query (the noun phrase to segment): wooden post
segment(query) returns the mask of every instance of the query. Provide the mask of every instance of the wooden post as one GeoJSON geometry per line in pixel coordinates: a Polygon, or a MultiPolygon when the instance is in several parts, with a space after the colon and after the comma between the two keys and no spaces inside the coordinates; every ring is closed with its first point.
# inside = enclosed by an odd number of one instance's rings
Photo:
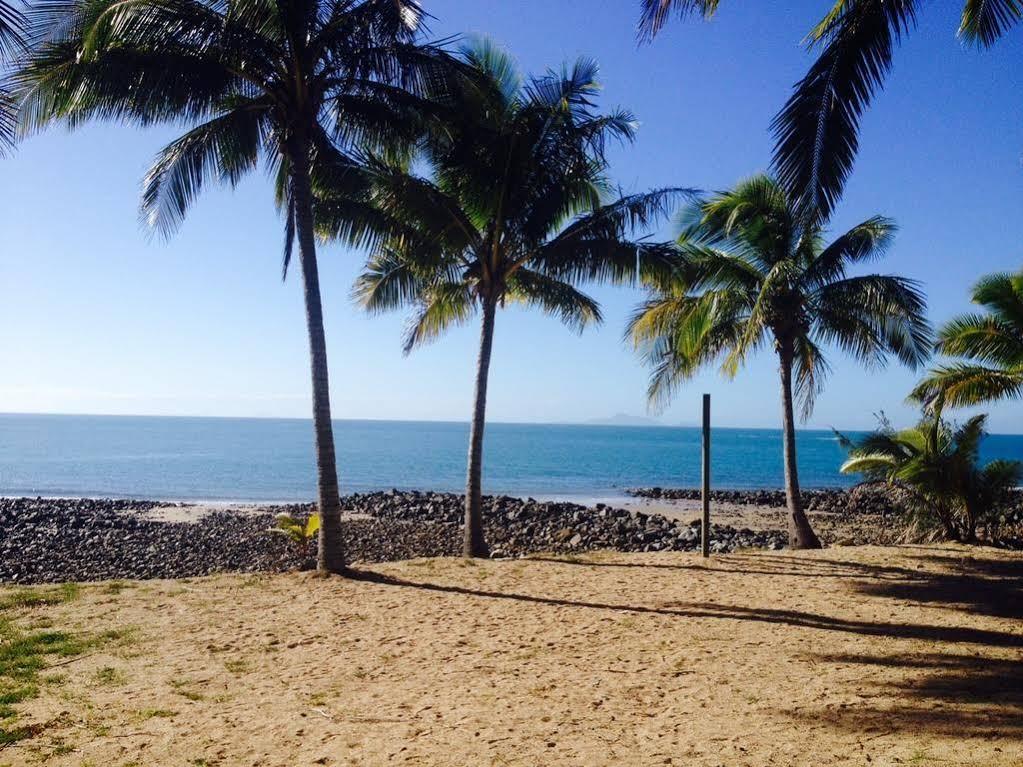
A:
{"type": "Polygon", "coordinates": [[[710,552],[710,401],[710,394],[704,393],[703,398],[702,435],[702,515],[701,538],[701,551],[704,558],[708,557],[710,552]]]}

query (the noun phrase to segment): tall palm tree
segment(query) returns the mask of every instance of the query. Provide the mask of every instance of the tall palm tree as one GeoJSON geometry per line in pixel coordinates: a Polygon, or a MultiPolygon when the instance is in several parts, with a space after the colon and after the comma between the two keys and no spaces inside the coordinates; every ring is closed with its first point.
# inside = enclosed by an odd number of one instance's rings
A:
{"type": "Polygon", "coordinates": [[[751,353],[770,342],[777,356],[781,381],[784,471],[791,547],[814,548],[821,546],[802,508],[796,459],[794,397],[801,401],[803,419],[809,416],[829,369],[824,348],[832,345],[870,367],[884,365],[890,353],[909,366],[917,366],[929,355],[930,330],[924,316],[925,300],[917,283],[903,278],[873,274],[849,277],[848,268],[884,254],[895,230],[894,222],[876,215],[825,245],[821,226],[808,224],[778,182],[767,176],[756,176],[728,191],[692,204],[684,215],[689,225],[679,240],[678,268],[665,280],[658,274],[648,281],[653,295],[634,313],[627,333],[653,366],[649,395],[653,403],[664,403],[679,385],[713,362],[723,358],[722,371],[732,378],[751,353]]]}
{"type": "MultiPolygon", "coordinates": [[[[25,18],[22,12],[4,0],[0,0],[0,66],[9,66],[13,59],[25,50],[25,18]]],[[[0,80],[0,156],[13,147],[16,131],[16,109],[14,100],[8,89],[5,75],[0,80]]]]}
{"type": "MultiPolygon", "coordinates": [[[[775,174],[791,196],[798,198],[809,214],[829,219],[852,169],[857,151],[860,119],[891,69],[895,48],[915,26],[922,0],[834,0],[832,7],[806,38],[810,48],[820,48],[819,56],[772,123],[776,143],[774,159],[775,174]]],[[[964,0],[958,34],[967,44],[988,48],[1023,18],[1022,0],[964,0]]],[[[719,0],[641,0],[640,38],[652,39],[673,12],[682,18],[694,15],[712,16],[718,10],[719,0]]]]}
{"type": "Polygon", "coordinates": [[[938,366],[914,389],[911,398],[928,403],[939,401],[947,406],[963,407],[1001,399],[1017,399],[1023,395],[1023,271],[1014,274],[1000,273],[985,276],[973,288],[972,301],[985,309],[983,313],[972,313],[955,318],[943,326],[938,333],[937,350],[948,356],[965,358],[965,361],[938,366]]]}
{"type": "MultiPolygon", "coordinates": [[[[383,143],[414,135],[415,121],[406,118],[420,103],[413,94],[430,75],[438,51],[415,44],[422,11],[413,0],[163,0],[58,0],[39,6],[32,20],[41,40],[19,76],[25,123],[29,130],[60,120],[73,127],[91,118],[122,120],[142,125],[160,122],[182,122],[195,126],[160,152],[143,185],[142,210],[146,223],[165,234],[174,231],[207,181],[218,180],[232,185],[263,160],[276,181],[278,201],[285,215],[285,271],[297,238],[302,276],[310,357],[320,517],[318,568],[339,573],[346,567],[341,535],[339,493],[329,395],[327,356],[314,235],[313,182],[317,173],[346,160],[339,149],[353,142],[383,143]]],[[[367,233],[354,225],[346,231],[359,242],[367,233]]]]}
{"type": "Polygon", "coordinates": [[[634,128],[633,116],[620,110],[598,115],[593,106],[598,87],[595,63],[583,59],[561,72],[522,81],[510,57],[486,41],[464,48],[462,55],[471,74],[462,88],[453,90],[445,117],[425,138],[419,163],[431,171],[428,177],[372,156],[367,159],[369,180],[365,195],[389,223],[391,235],[374,251],[355,291],[370,312],[415,307],[405,340],[405,353],[480,312],[482,317],[468,455],[463,553],[467,557],[488,555],[481,515],[481,482],[487,389],[497,310],[510,303],[539,308],[577,330],[602,319],[597,303],[572,284],[584,279],[622,279],[667,258],[669,247],[627,239],[629,231],[644,229],[669,212],[683,190],[665,190],[606,201],[610,191],[604,150],[607,139],[632,139],[634,128]]]}

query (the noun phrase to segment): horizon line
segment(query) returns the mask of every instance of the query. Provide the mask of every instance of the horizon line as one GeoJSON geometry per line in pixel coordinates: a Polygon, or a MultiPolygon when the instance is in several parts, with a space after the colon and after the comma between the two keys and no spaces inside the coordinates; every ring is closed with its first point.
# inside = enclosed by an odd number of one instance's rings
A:
{"type": "MultiPolygon", "coordinates": [[[[0,411],[0,417],[59,417],[191,419],[228,420],[295,421],[311,423],[312,417],[288,416],[264,416],[125,413],[37,412],[0,411]]],[[[578,426],[599,428],[701,429],[701,425],[695,422],[691,424],[682,423],[670,424],[663,423],[635,424],[593,423],[610,419],[606,417],[583,421],[522,421],[488,420],[488,425],[533,426],[578,426]]],[[[332,421],[383,423],[416,423],[469,425],[469,420],[406,418],[332,417],[332,421]]],[[[712,425],[714,430],[781,431],[781,426],[744,426],[712,425]]],[[[797,428],[797,432],[831,432],[843,430],[830,427],[797,428]]],[[[987,432],[990,436],[1023,436],[1023,434],[987,432]]],[[[868,432],[872,429],[856,428],[844,429],[850,432],[868,432]]]]}

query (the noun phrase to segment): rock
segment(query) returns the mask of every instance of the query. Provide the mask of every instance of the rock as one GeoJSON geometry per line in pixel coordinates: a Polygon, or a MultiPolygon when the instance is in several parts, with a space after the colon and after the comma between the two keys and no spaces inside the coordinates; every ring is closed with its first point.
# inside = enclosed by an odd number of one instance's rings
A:
{"type": "Polygon", "coordinates": [[[575,534],[574,530],[569,527],[563,527],[556,532],[553,537],[554,540],[559,543],[567,541],[572,538],[575,534]]]}

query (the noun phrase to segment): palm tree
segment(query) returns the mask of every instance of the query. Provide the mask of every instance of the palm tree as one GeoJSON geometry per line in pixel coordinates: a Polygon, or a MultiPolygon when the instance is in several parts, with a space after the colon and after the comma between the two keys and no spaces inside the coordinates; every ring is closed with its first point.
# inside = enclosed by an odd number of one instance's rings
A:
{"type": "MultiPolygon", "coordinates": [[[[860,118],[891,69],[895,48],[914,27],[922,0],[834,0],[833,6],[806,38],[811,48],[820,48],[819,56],[772,123],[776,143],[773,167],[780,182],[810,213],[826,220],[830,217],[852,169],[857,151],[860,118]]],[[[1023,3],[1019,0],[964,0],[958,34],[966,43],[985,48],[994,44],[1004,33],[1023,18],[1023,3]]],[[[718,10],[719,0],[641,0],[640,37],[652,40],[673,11],[682,18],[694,15],[712,16],[718,10]]]]}
{"type": "Polygon", "coordinates": [[[944,421],[939,408],[925,416],[914,428],[898,431],[885,426],[855,443],[844,440],[850,448],[850,457],[841,467],[841,472],[863,474],[869,480],[886,482],[909,491],[911,510],[926,523],[933,524],[935,517],[949,539],[965,542],[975,541],[977,524],[1007,497],[1023,476],[1023,465],[1016,461],[995,460],[981,466],[979,462],[979,447],[985,432],[986,415],[975,416],[957,428],[944,421]]]}
{"type": "Polygon", "coordinates": [[[778,182],[767,176],[755,176],[731,190],[692,204],[683,217],[690,224],[679,240],[678,267],[668,279],[648,279],[653,296],[638,308],[630,323],[628,334],[653,367],[649,396],[654,404],[664,404],[678,386],[707,365],[723,357],[722,372],[733,378],[750,353],[770,342],[778,356],[782,398],[784,474],[792,548],[815,548],[821,546],[804,513],[800,497],[795,444],[794,396],[801,401],[803,418],[808,417],[829,369],[823,347],[836,346],[867,366],[882,366],[890,353],[911,367],[926,359],[930,346],[930,330],[924,316],[925,300],[916,282],[898,277],[878,275],[848,276],[848,268],[884,254],[895,230],[894,222],[876,215],[825,245],[820,225],[808,225],[778,182]]]}
{"type": "MultiPolygon", "coordinates": [[[[406,118],[420,104],[413,94],[432,73],[438,51],[415,44],[422,12],[413,0],[135,0],[70,0],[40,5],[33,18],[41,40],[19,76],[25,123],[29,130],[60,120],[73,127],[91,118],[123,120],[142,125],[160,122],[184,122],[196,126],[161,151],[143,183],[142,210],[146,223],[166,235],[175,230],[204,184],[211,179],[234,185],[263,158],[269,172],[276,177],[277,198],[285,216],[284,271],[297,238],[302,275],[310,356],[320,518],[318,568],[339,573],[345,568],[340,521],[340,504],[329,396],[327,357],[314,235],[313,182],[317,173],[346,160],[339,149],[356,142],[379,143],[415,135],[415,121],[406,118]]],[[[355,226],[348,228],[352,241],[361,241],[367,234],[355,226]]]]}
{"type": "Polygon", "coordinates": [[[984,277],[973,288],[972,301],[985,309],[984,313],[967,314],[951,320],[939,331],[936,349],[944,354],[969,360],[936,367],[913,391],[911,398],[927,403],[939,400],[947,406],[960,407],[1008,398],[1015,399],[1023,395],[1023,271],[1014,274],[998,273],[984,277]]]}
{"type": "MultiPolygon", "coordinates": [[[[0,66],[8,65],[15,57],[23,52],[25,47],[25,19],[23,14],[11,4],[0,0],[0,66]]],[[[0,81],[0,156],[13,146],[16,130],[16,110],[15,103],[7,87],[6,82],[0,81]]]]}
{"type": "Polygon", "coordinates": [[[482,317],[468,455],[463,553],[467,557],[488,556],[481,516],[482,462],[488,380],[497,310],[510,303],[539,308],[577,330],[602,319],[597,303],[572,285],[583,279],[623,279],[666,258],[669,247],[629,240],[628,231],[646,228],[670,210],[683,190],[664,190],[606,201],[609,192],[604,149],[607,139],[631,139],[634,129],[633,117],[624,111],[596,114],[597,70],[595,63],[582,59],[569,68],[523,82],[508,56],[488,42],[480,42],[461,51],[471,77],[450,95],[448,112],[423,143],[420,161],[431,170],[431,178],[409,171],[409,165],[367,157],[367,195],[392,232],[373,253],[356,286],[356,295],[371,313],[414,306],[404,345],[405,353],[480,312],[482,317]]]}

